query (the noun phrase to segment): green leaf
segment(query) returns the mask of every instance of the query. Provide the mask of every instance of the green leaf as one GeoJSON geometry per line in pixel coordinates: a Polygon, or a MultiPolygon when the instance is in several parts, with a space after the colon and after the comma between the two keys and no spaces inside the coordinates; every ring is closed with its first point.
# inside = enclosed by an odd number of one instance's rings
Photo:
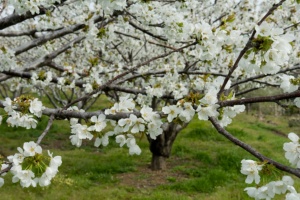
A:
{"type": "Polygon", "coordinates": [[[184,24],[182,23],[184,22],[180,22],[176,23],[177,25],[178,26],[182,28],[184,24]]]}

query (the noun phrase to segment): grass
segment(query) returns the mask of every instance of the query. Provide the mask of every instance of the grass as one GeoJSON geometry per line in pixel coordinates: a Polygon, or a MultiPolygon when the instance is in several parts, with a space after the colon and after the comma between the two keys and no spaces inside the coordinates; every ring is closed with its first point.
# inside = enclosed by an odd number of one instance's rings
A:
{"type": "MultiPolygon", "coordinates": [[[[240,173],[240,160],[245,159],[255,159],[252,155],[228,141],[214,130],[208,122],[193,120],[191,124],[180,133],[174,144],[171,158],[168,161],[169,170],[161,172],[150,172],[147,168],[151,158],[146,139],[142,139],[139,143],[142,149],[142,156],[129,156],[127,147],[119,148],[112,139],[111,144],[104,148],[93,148],[93,142],[85,142],[80,149],[70,145],[69,136],[70,130],[66,121],[60,121],[54,125],[42,143],[43,149],[50,149],[56,155],[62,155],[63,164],[59,169],[58,175],[50,186],[45,188],[23,188],[18,184],[11,183],[12,174],[5,175],[5,185],[0,189],[1,199],[24,199],[28,200],[41,199],[113,199],[137,199],[145,200],[160,199],[181,200],[200,199],[209,200],[250,199],[243,190],[248,185],[244,183],[246,177],[240,173]]],[[[288,119],[284,117],[265,116],[264,121],[259,121],[255,115],[242,114],[236,118],[232,124],[227,129],[230,133],[241,140],[246,142],[269,157],[287,164],[282,147],[283,143],[289,140],[283,136],[292,131],[300,133],[299,127],[288,128],[288,119]]],[[[26,141],[36,140],[47,123],[47,118],[43,118],[36,130],[26,130],[19,128],[12,128],[2,124],[0,128],[0,154],[10,155],[16,152],[16,148],[26,141]]],[[[279,174],[265,177],[266,181],[279,179],[279,174]]],[[[300,186],[299,180],[295,177],[296,187],[300,186]]],[[[282,199],[282,196],[277,198],[282,199]]]]}

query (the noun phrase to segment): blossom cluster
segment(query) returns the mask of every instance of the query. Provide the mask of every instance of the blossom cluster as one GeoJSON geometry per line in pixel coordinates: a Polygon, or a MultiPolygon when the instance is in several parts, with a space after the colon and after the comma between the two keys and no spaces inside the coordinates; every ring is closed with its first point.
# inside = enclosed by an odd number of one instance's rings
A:
{"type": "Polygon", "coordinates": [[[61,2],[61,0],[41,0],[37,1],[33,0],[26,1],[26,2],[21,4],[14,0],[8,0],[7,3],[12,6],[14,7],[16,13],[21,14],[23,14],[29,11],[33,14],[37,13],[38,15],[40,12],[40,7],[48,7],[53,5],[53,3],[57,2],[61,2]]]}
{"type": "Polygon", "coordinates": [[[163,124],[159,115],[157,112],[153,111],[153,109],[147,106],[143,106],[140,112],[143,119],[146,122],[147,126],[147,132],[145,133],[149,134],[150,138],[155,139],[158,135],[162,134],[163,130],[162,131],[161,125],[163,124]]]}
{"type": "Polygon", "coordinates": [[[4,109],[9,117],[8,117],[6,121],[10,126],[15,127],[24,127],[28,129],[32,128],[36,128],[37,124],[37,120],[34,119],[34,115],[35,116],[39,118],[42,116],[42,112],[44,108],[41,101],[40,101],[36,98],[30,98],[20,96],[20,97],[16,98],[12,101],[8,96],[3,103],[4,107],[4,109]],[[19,109],[20,111],[16,110],[19,109]]]}
{"type": "Polygon", "coordinates": [[[296,192],[295,188],[293,186],[294,182],[292,178],[289,176],[284,176],[283,175],[282,180],[276,181],[272,181],[267,184],[257,188],[258,187],[249,187],[245,188],[245,190],[250,197],[257,199],[270,199],[274,198],[277,193],[278,195],[287,193],[286,196],[286,200],[295,200],[300,199],[300,194],[296,192]]]}
{"type": "Polygon", "coordinates": [[[260,25],[255,26],[256,33],[256,37],[253,41],[254,46],[248,52],[242,61],[241,68],[250,74],[255,73],[271,74],[275,74],[279,72],[282,66],[285,66],[290,59],[292,53],[292,46],[291,44],[295,39],[294,35],[289,33],[284,32],[284,29],[275,25],[275,23],[270,21],[265,21],[260,25]]]}
{"type": "Polygon", "coordinates": [[[135,139],[132,134],[127,134],[127,140],[125,135],[119,133],[128,131],[129,127],[133,126],[131,130],[132,133],[136,133],[140,131],[144,131],[145,127],[143,124],[139,124],[135,115],[130,115],[130,118],[118,120],[120,125],[116,125],[116,124],[112,122],[113,125],[115,125],[114,131],[109,131],[100,137],[98,135],[106,126],[107,120],[103,114],[98,115],[100,116],[93,116],[90,120],[93,125],[89,126],[78,123],[78,119],[71,118],[71,134],[70,139],[72,144],[78,147],[82,146],[82,140],[87,139],[91,140],[91,139],[95,138],[94,146],[98,147],[102,144],[103,146],[107,146],[109,142],[109,137],[116,135],[116,142],[120,144],[121,148],[125,143],[129,149],[129,155],[136,154],[140,155],[141,150],[137,144],[135,139]],[[124,125],[123,130],[121,129],[124,125]]]}
{"type": "MultiPolygon", "coordinates": [[[[286,200],[300,200],[300,193],[297,192],[293,185],[294,183],[293,179],[289,176],[283,176],[281,180],[275,181],[270,182],[265,185],[257,187],[249,187],[245,188],[245,190],[249,196],[257,200],[262,199],[270,200],[270,199],[274,198],[276,194],[280,195],[281,194],[286,194],[286,200]]],[[[247,175],[245,182],[251,184],[254,180],[255,184],[259,184],[261,179],[259,173],[267,164],[263,163],[259,164],[258,162],[251,160],[242,160],[241,163],[242,163],[241,172],[242,174],[247,175]]],[[[299,142],[299,137],[294,133],[289,133],[288,138],[293,142],[284,143],[283,148],[286,151],[285,156],[293,166],[297,166],[298,169],[300,165],[300,156],[299,145],[298,140],[299,142]]]]}
{"type": "MultiPolygon", "coordinates": [[[[205,96],[199,100],[199,104],[198,107],[196,111],[198,114],[198,118],[201,120],[208,120],[209,117],[217,117],[219,122],[222,127],[224,127],[228,125],[232,122],[232,118],[233,118],[238,114],[244,112],[246,106],[242,105],[236,105],[229,107],[225,107],[221,108],[218,104],[218,92],[224,80],[224,78],[223,77],[219,77],[215,79],[211,83],[206,90],[205,96]]],[[[235,95],[231,93],[227,96],[223,96],[224,100],[233,100],[235,99],[235,95]]],[[[228,82],[225,87],[225,89],[229,89],[232,82],[228,82]]]]}
{"type": "Polygon", "coordinates": [[[119,102],[114,104],[110,109],[106,109],[105,112],[106,115],[111,114],[113,115],[119,112],[129,112],[133,111],[134,107],[135,109],[135,104],[132,98],[129,98],[129,95],[123,97],[122,98],[121,96],[119,102]]]}
{"type": "Polygon", "coordinates": [[[38,74],[34,72],[32,74],[31,79],[33,84],[37,86],[41,86],[43,88],[50,85],[48,84],[51,82],[52,78],[52,73],[51,71],[45,72],[42,71],[38,74]]]}
{"type": "Polygon", "coordinates": [[[140,148],[136,143],[136,141],[133,135],[131,134],[127,134],[127,140],[126,137],[124,135],[120,135],[116,136],[116,142],[119,143],[120,147],[121,147],[126,144],[129,149],[129,154],[131,155],[135,154],[139,155],[141,153],[141,149],[140,148]]]}
{"type": "Polygon", "coordinates": [[[290,133],[289,132],[288,137],[291,141],[292,142],[284,143],[283,149],[285,150],[285,158],[289,161],[291,165],[296,166],[298,168],[300,168],[300,151],[299,136],[294,133],[290,133]]]}
{"type": "Polygon", "coordinates": [[[82,142],[83,139],[87,139],[91,140],[93,137],[93,136],[89,131],[87,125],[83,125],[79,123],[78,124],[78,119],[73,118],[70,120],[71,126],[71,133],[72,135],[70,137],[71,143],[76,146],[79,147],[81,146],[82,142]]]}
{"type": "Polygon", "coordinates": [[[0,55],[1,63],[0,72],[3,71],[7,70],[14,69],[16,68],[17,64],[13,58],[14,56],[14,51],[10,49],[3,47],[0,50],[0,55]]]}
{"type": "Polygon", "coordinates": [[[172,122],[174,119],[178,117],[181,121],[186,122],[186,123],[192,120],[195,114],[195,111],[191,102],[188,102],[180,101],[175,105],[165,106],[162,108],[162,112],[165,114],[167,114],[167,118],[168,122],[172,122]]]}
{"type": "MultiPolygon", "coordinates": [[[[28,187],[32,186],[35,187],[38,185],[42,187],[47,186],[51,183],[51,181],[56,175],[58,171],[58,167],[62,164],[61,156],[57,156],[53,157],[54,156],[48,150],[48,156],[43,155],[41,146],[36,143],[32,141],[30,142],[26,142],[23,144],[23,148],[18,147],[19,152],[13,155],[7,157],[8,161],[12,164],[10,171],[13,175],[12,180],[13,183],[20,182],[21,187],[28,187]]],[[[9,164],[2,164],[1,170],[7,168],[9,164]]],[[[0,181],[0,185],[3,185],[4,181],[1,177],[0,181]]]]}
{"type": "Polygon", "coordinates": [[[275,27],[275,23],[271,22],[265,22],[260,25],[261,26],[256,26],[256,29],[258,37],[262,37],[267,40],[270,40],[271,46],[268,46],[266,41],[263,51],[265,50],[266,51],[263,56],[261,60],[266,62],[266,64],[262,64],[261,71],[265,74],[273,74],[277,73],[280,69],[280,66],[283,66],[289,59],[289,54],[291,54],[292,50],[291,42],[294,41],[295,37],[291,34],[283,32],[285,31],[281,28],[275,27]]]}
{"type": "Polygon", "coordinates": [[[154,112],[151,108],[147,106],[143,106],[141,110],[141,117],[137,117],[135,114],[130,114],[128,118],[123,118],[119,119],[117,123],[112,120],[106,119],[106,115],[109,115],[114,115],[120,112],[133,112],[135,107],[134,101],[128,96],[124,96],[126,97],[121,97],[119,102],[114,104],[111,108],[105,110],[105,115],[103,114],[96,116],[91,117],[90,122],[91,125],[84,124],[84,125],[78,122],[80,120],[73,118],[70,120],[71,126],[71,134],[70,139],[72,144],[78,147],[82,146],[82,140],[86,139],[90,140],[95,138],[94,146],[98,147],[102,144],[104,146],[108,145],[109,141],[109,137],[116,136],[116,142],[120,144],[121,148],[126,142],[130,154],[140,154],[141,151],[137,144],[133,134],[142,133],[150,134],[148,135],[153,139],[154,139],[163,132],[161,125],[163,124],[158,113],[154,112]],[[112,131],[107,131],[104,135],[103,132],[107,125],[108,121],[114,127],[112,131]],[[125,137],[124,132],[126,135],[125,137]]]}
{"type": "Polygon", "coordinates": [[[282,88],[284,92],[288,93],[293,92],[297,90],[299,86],[295,84],[291,84],[293,83],[291,82],[295,77],[291,75],[288,75],[284,74],[280,76],[278,76],[282,79],[282,83],[280,84],[280,88],[282,88]]]}

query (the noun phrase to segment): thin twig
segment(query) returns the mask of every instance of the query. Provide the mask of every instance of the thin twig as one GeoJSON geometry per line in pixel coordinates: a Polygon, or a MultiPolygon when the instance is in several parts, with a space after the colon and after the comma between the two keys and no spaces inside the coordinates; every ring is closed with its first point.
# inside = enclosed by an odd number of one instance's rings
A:
{"type": "Polygon", "coordinates": [[[54,114],[52,114],[49,119],[48,122],[47,126],[43,132],[39,137],[36,143],[39,144],[40,144],[42,140],[49,131],[53,123],[54,118],[54,114]]]}

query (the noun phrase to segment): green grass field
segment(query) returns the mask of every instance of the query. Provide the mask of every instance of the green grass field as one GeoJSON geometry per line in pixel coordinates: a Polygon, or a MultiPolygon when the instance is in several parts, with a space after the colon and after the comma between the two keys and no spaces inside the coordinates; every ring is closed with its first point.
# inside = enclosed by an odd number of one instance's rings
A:
{"type": "MultiPolygon", "coordinates": [[[[66,122],[62,121],[55,124],[42,143],[43,150],[50,149],[56,155],[61,155],[63,162],[58,174],[49,187],[43,188],[23,188],[18,184],[12,184],[10,173],[5,176],[5,184],[0,190],[0,200],[21,199],[27,200],[34,199],[70,199],[74,200],[89,199],[138,199],[145,200],[149,199],[176,200],[200,199],[209,200],[245,200],[249,199],[243,189],[251,185],[244,184],[246,176],[240,174],[240,160],[245,159],[255,159],[250,154],[228,141],[221,135],[216,132],[209,123],[195,119],[189,126],[180,133],[174,144],[172,155],[168,162],[168,170],[152,172],[148,167],[151,157],[145,138],[138,142],[143,152],[140,156],[129,156],[127,148],[119,148],[113,140],[108,147],[94,148],[92,141],[85,142],[81,148],[77,148],[71,145],[69,140],[70,130],[66,122]]],[[[291,132],[300,133],[300,128],[288,128],[288,117],[265,116],[264,121],[259,121],[257,116],[242,114],[237,117],[227,130],[237,137],[273,159],[287,164],[282,147],[284,142],[289,140],[284,136],[291,132]]],[[[43,118],[37,130],[28,130],[7,127],[4,123],[0,127],[0,153],[7,156],[15,153],[17,147],[22,145],[26,141],[35,141],[46,125],[47,119],[43,118]]],[[[279,173],[263,177],[263,181],[280,179],[282,174],[279,173]]],[[[300,181],[295,178],[297,188],[300,188],[300,181]]],[[[279,195],[277,199],[281,199],[284,197],[279,195]]]]}

